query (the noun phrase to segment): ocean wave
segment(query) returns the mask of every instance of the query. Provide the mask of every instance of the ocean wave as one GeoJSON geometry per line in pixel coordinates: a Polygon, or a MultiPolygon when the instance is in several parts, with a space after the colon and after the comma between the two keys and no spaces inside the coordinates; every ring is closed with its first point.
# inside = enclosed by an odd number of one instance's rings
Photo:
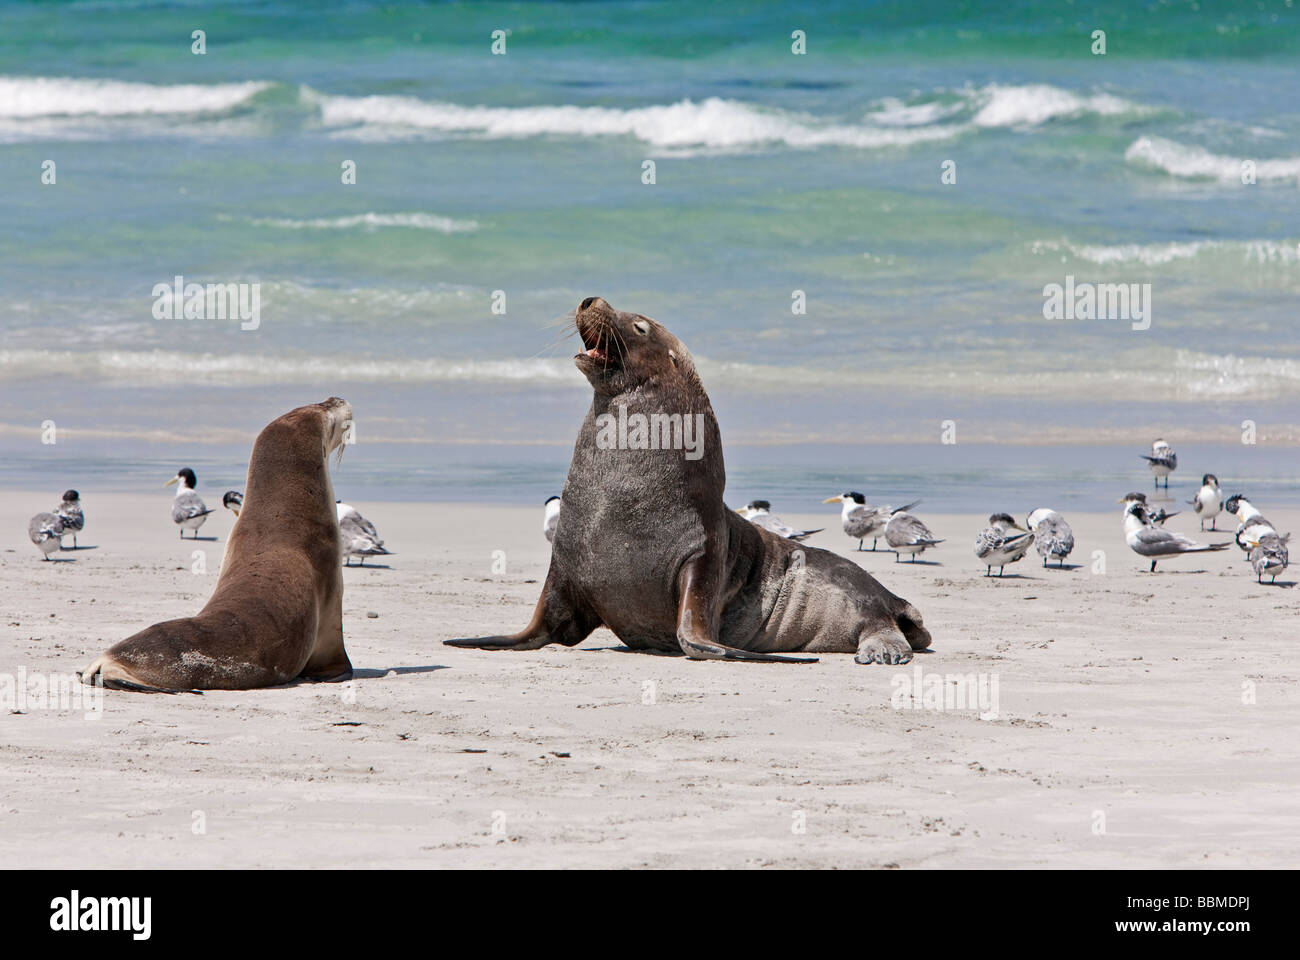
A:
{"type": "Polygon", "coordinates": [[[1037,241],[1030,245],[1031,254],[1063,254],[1100,265],[1126,265],[1161,266],[1181,261],[1194,260],[1206,254],[1231,264],[1265,264],[1292,265],[1300,263],[1300,243],[1270,240],[1230,241],[1202,241],[1108,245],[1073,244],[1066,241],[1037,241]]]}
{"type": "MultiPolygon", "coordinates": [[[[580,390],[588,387],[568,356],[497,359],[383,358],[331,355],[192,354],[175,351],[67,351],[38,349],[0,350],[0,379],[20,380],[58,369],[60,376],[94,378],[125,385],[258,384],[380,383],[411,386],[470,383],[580,390]]],[[[1300,360],[1209,354],[1180,349],[1144,352],[1139,361],[1127,366],[1121,356],[1114,367],[1083,370],[1043,355],[1026,370],[1024,362],[994,369],[981,362],[931,362],[929,382],[941,390],[975,396],[1093,398],[1101,391],[1113,399],[1136,402],[1190,402],[1221,399],[1260,400],[1295,395],[1300,388],[1300,360]]],[[[874,369],[808,360],[794,365],[731,362],[697,356],[696,363],[709,389],[741,394],[754,391],[800,395],[830,392],[915,390],[914,368],[909,362],[885,363],[874,369]]]]}
{"type": "Polygon", "coordinates": [[[1255,179],[1260,182],[1300,180],[1300,157],[1269,159],[1232,157],[1213,153],[1201,147],[1188,145],[1156,136],[1144,136],[1135,140],[1127,149],[1124,155],[1126,162],[1143,168],[1157,170],[1179,179],[1200,180],[1212,180],[1222,183],[1240,184],[1244,161],[1249,158],[1255,162],[1255,179]]]}
{"type": "Polygon", "coordinates": [[[205,85],[197,84],[161,85],[100,79],[0,76],[0,118],[24,120],[63,117],[121,117],[158,114],[195,114],[224,112],[244,103],[269,87],[269,83],[254,81],[205,85]]]}
{"type": "Polygon", "coordinates": [[[143,351],[63,351],[43,349],[0,350],[0,370],[18,376],[56,369],[67,375],[156,383],[210,382],[215,383],[312,383],[322,381],[430,383],[447,382],[470,382],[585,383],[575,372],[570,358],[547,358],[492,360],[397,359],[353,358],[346,356],[269,356],[250,354],[195,354],[161,350],[143,351]]]}
{"type": "Polygon", "coordinates": [[[335,96],[301,86],[301,101],[319,110],[323,124],[343,136],[372,139],[439,134],[505,139],[547,136],[591,137],[630,136],[659,148],[706,148],[729,150],[778,144],[796,148],[829,146],[880,148],[949,139],[977,129],[1038,126],[1049,121],[1088,115],[1107,116],[1150,113],[1152,109],[1106,93],[1077,93],[1044,84],[990,86],[940,91],[910,104],[896,98],[883,98],[864,113],[861,122],[849,123],[716,97],[632,108],[567,105],[515,107],[462,105],[403,96],[335,96]]]}
{"type": "Polygon", "coordinates": [[[478,229],[478,222],[471,220],[460,220],[428,213],[382,213],[368,212],[363,214],[326,218],[302,219],[274,218],[260,218],[249,221],[255,225],[304,230],[345,230],[360,227],[370,231],[385,227],[431,230],[444,233],[470,232],[478,229]]]}
{"type": "Polygon", "coordinates": [[[1028,127],[1040,125],[1052,120],[1077,117],[1087,114],[1106,116],[1150,113],[1152,109],[1106,93],[1080,94],[1044,84],[1016,86],[992,84],[970,94],[972,101],[980,106],[970,121],[979,128],[1028,127]]]}
{"type": "Polygon", "coordinates": [[[724,149],[776,144],[798,147],[833,145],[870,148],[901,145],[951,137],[958,131],[953,128],[910,129],[831,123],[809,116],[764,109],[742,102],[713,97],[698,102],[683,100],[673,104],[630,108],[567,105],[523,107],[465,106],[401,96],[334,97],[303,88],[304,101],[317,105],[325,126],[387,127],[448,134],[469,134],[491,139],[510,139],[543,136],[631,136],[657,147],[708,147],[724,149]]]}

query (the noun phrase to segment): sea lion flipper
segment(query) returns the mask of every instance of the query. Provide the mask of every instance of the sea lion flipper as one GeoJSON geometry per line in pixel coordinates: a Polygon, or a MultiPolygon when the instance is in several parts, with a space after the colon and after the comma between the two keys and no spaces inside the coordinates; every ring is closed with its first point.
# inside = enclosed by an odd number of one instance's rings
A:
{"type": "Polygon", "coordinates": [[[526,650],[535,649],[545,645],[548,641],[537,642],[533,639],[520,640],[516,634],[509,636],[492,636],[472,638],[460,638],[445,640],[443,645],[465,648],[473,648],[489,650],[526,650]]]}
{"type": "Polygon", "coordinates": [[[709,614],[716,604],[716,589],[712,587],[715,579],[708,575],[705,558],[697,557],[684,563],[679,578],[679,602],[677,628],[677,639],[682,652],[689,658],[760,662],[803,663],[816,663],[818,658],[799,658],[750,651],[725,645],[716,639],[710,626],[716,619],[709,614]]]}
{"type": "Polygon", "coordinates": [[[894,665],[908,663],[912,658],[912,647],[901,631],[891,625],[861,638],[854,662],[865,664],[877,663],[894,665]]]}
{"type": "Polygon", "coordinates": [[[443,642],[449,646],[490,650],[535,650],[552,643],[573,646],[583,641],[601,623],[590,614],[578,609],[563,599],[560,591],[553,587],[552,579],[550,575],[538,601],[531,621],[524,629],[513,635],[450,639],[443,642]]]}

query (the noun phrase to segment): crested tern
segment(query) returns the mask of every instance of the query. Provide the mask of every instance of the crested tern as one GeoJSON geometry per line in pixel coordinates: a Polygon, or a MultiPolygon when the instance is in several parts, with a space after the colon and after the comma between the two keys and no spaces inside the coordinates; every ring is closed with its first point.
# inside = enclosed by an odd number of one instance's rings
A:
{"type": "Polygon", "coordinates": [[[1251,542],[1258,542],[1266,535],[1279,533],[1276,529],[1245,496],[1239,494],[1228,498],[1224,510],[1238,519],[1239,523],[1234,536],[1235,542],[1247,554],[1252,550],[1251,542]]]}
{"type": "Polygon", "coordinates": [[[1156,439],[1152,444],[1152,453],[1148,455],[1138,455],[1143,459],[1147,460],[1154,479],[1155,486],[1159,489],[1159,479],[1164,478],[1164,487],[1168,490],[1168,477],[1177,467],[1177,456],[1171,445],[1163,439],[1156,439]]]}
{"type": "Polygon", "coordinates": [[[1168,512],[1162,507],[1152,510],[1148,504],[1145,493],[1139,492],[1130,492],[1116,502],[1123,504],[1138,502],[1142,504],[1145,510],[1145,518],[1149,525],[1156,526],[1163,526],[1168,519],[1178,515],[1181,511],[1168,512]]]}
{"type": "Polygon", "coordinates": [[[562,506],[562,500],[560,496],[551,496],[545,501],[542,528],[544,535],[548,542],[553,542],[562,506]]]}
{"type": "Polygon", "coordinates": [[[986,564],[986,576],[991,576],[991,566],[999,565],[999,577],[1003,576],[1003,569],[1006,564],[1017,562],[1024,556],[1035,541],[1035,534],[1018,525],[1008,513],[996,513],[989,516],[989,526],[980,531],[975,540],[975,555],[986,564]],[[1020,532],[1008,533],[1009,529],[1020,532]]]}
{"type": "Polygon", "coordinates": [[[360,565],[364,566],[366,556],[391,555],[392,552],[385,548],[373,524],[360,515],[356,509],[341,501],[336,501],[336,508],[342,546],[346,565],[351,566],[350,559],[354,556],[361,557],[360,565]]]}
{"type": "Polygon", "coordinates": [[[230,510],[238,517],[243,504],[243,495],[240,491],[230,490],[225,493],[222,500],[223,506],[230,510]]]}
{"type": "Polygon", "coordinates": [[[1058,559],[1058,566],[1063,566],[1064,560],[1072,552],[1075,543],[1072,529],[1061,514],[1051,508],[1041,507],[1029,513],[1026,522],[1026,528],[1033,531],[1036,537],[1036,550],[1043,559],[1043,566],[1047,566],[1049,557],[1058,559]]]}
{"type": "Polygon", "coordinates": [[[780,537],[795,540],[800,542],[815,533],[820,532],[825,528],[802,530],[790,527],[770,512],[771,508],[770,502],[765,500],[755,500],[735,511],[741,516],[756,525],[780,537]]]}
{"type": "Polygon", "coordinates": [[[41,512],[30,519],[28,530],[30,539],[44,555],[43,559],[49,561],[51,553],[55,552],[60,549],[60,543],[63,532],[62,522],[56,513],[41,512]]]}
{"type": "Polygon", "coordinates": [[[84,528],[85,518],[78,491],[74,489],[69,489],[63,494],[62,501],[55,511],[61,522],[64,536],[71,532],[74,539],[74,549],[77,549],[77,533],[84,528]]]}
{"type": "Polygon", "coordinates": [[[1275,532],[1261,533],[1257,539],[1249,541],[1250,548],[1248,558],[1257,575],[1257,582],[1262,583],[1262,575],[1271,575],[1272,582],[1276,583],[1276,576],[1284,571],[1289,562],[1288,545],[1290,534],[1280,535],[1275,532]]]}
{"type": "Polygon", "coordinates": [[[1143,557],[1151,559],[1150,572],[1154,573],[1158,559],[1188,553],[1224,550],[1230,543],[1200,544],[1183,535],[1166,530],[1151,523],[1145,515],[1147,510],[1139,501],[1127,502],[1122,519],[1126,541],[1132,550],[1143,557]]]}
{"type": "Polygon", "coordinates": [[[899,562],[899,554],[910,553],[914,563],[918,554],[944,540],[936,539],[928,527],[916,517],[902,509],[893,513],[885,527],[884,535],[887,542],[895,553],[895,562],[899,562]]]}
{"type": "Polygon", "coordinates": [[[1222,510],[1222,496],[1218,480],[1215,475],[1207,473],[1203,477],[1203,485],[1198,494],[1187,502],[1194,506],[1194,511],[1201,522],[1201,531],[1205,530],[1204,524],[1207,519],[1211,522],[1211,530],[1216,530],[1215,521],[1217,516],[1222,510]]]}
{"type": "Polygon", "coordinates": [[[871,537],[873,541],[872,553],[876,551],[879,537],[883,535],[885,529],[892,515],[910,510],[922,501],[918,500],[896,509],[890,506],[870,506],[866,504],[864,495],[859,492],[847,492],[838,496],[827,498],[824,503],[840,502],[843,506],[841,516],[843,530],[850,538],[859,540],[858,550],[864,552],[862,544],[866,537],[871,537]]]}
{"type": "Polygon", "coordinates": [[[179,484],[173,503],[172,519],[180,528],[179,534],[183,540],[185,528],[194,531],[194,538],[197,539],[197,530],[202,526],[211,510],[207,508],[201,498],[194,492],[196,485],[196,476],[192,469],[187,467],[179,470],[175,476],[166,482],[165,486],[179,484]]]}

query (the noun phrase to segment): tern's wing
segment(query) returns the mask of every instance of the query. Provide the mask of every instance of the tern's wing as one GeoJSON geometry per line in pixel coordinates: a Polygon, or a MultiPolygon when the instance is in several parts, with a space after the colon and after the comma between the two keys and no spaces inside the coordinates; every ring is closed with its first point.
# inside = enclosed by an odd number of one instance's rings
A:
{"type": "Polygon", "coordinates": [[[173,520],[177,523],[211,513],[197,494],[190,492],[174,498],[172,512],[173,520]]]}
{"type": "Polygon", "coordinates": [[[1144,556],[1160,556],[1193,551],[1205,548],[1188,537],[1159,527],[1145,527],[1136,532],[1134,550],[1144,556]]]}
{"type": "Polygon", "coordinates": [[[1066,557],[1074,548],[1074,539],[1072,530],[1061,514],[1053,513],[1039,522],[1035,529],[1037,536],[1037,551],[1040,556],[1066,557]]]}
{"type": "Polygon", "coordinates": [[[927,542],[938,542],[928,527],[916,517],[905,513],[898,513],[893,516],[886,530],[887,538],[891,545],[906,545],[927,542]]]}
{"type": "Polygon", "coordinates": [[[993,552],[1001,543],[1003,539],[995,528],[986,527],[977,535],[975,543],[975,552],[977,557],[983,559],[993,552]]]}

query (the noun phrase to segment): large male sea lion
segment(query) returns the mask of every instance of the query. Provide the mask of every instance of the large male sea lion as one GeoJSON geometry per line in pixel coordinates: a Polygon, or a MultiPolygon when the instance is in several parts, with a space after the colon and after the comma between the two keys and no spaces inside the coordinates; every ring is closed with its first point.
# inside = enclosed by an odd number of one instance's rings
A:
{"type": "Polygon", "coordinates": [[[856,652],[857,662],[903,663],[932,642],[918,611],[848,559],[777,536],[750,523],[724,505],[725,472],[718,424],[688,351],[665,327],[648,317],[616,311],[601,298],[587,298],[574,315],[584,350],[574,360],[594,388],[594,400],[576,441],[546,581],[531,622],[519,634],[445,641],[452,646],[526,650],[552,643],[575,645],[604,624],[630,648],[681,651],[691,658],[794,662],[813,661],[773,655],[777,652],[856,652]]]}
{"type": "Polygon", "coordinates": [[[325,402],[300,407],[276,419],[260,433],[253,448],[245,487],[246,501],[230,536],[215,593],[197,616],[158,623],[122,641],[95,659],[81,674],[85,683],[102,676],[105,687],[136,690],[247,689],[282,684],[297,678],[320,681],[349,680],[353,670],[344,647],[341,611],[343,589],[339,534],[328,457],[342,442],[353,415],[348,402],[332,397],[325,402]]]}

